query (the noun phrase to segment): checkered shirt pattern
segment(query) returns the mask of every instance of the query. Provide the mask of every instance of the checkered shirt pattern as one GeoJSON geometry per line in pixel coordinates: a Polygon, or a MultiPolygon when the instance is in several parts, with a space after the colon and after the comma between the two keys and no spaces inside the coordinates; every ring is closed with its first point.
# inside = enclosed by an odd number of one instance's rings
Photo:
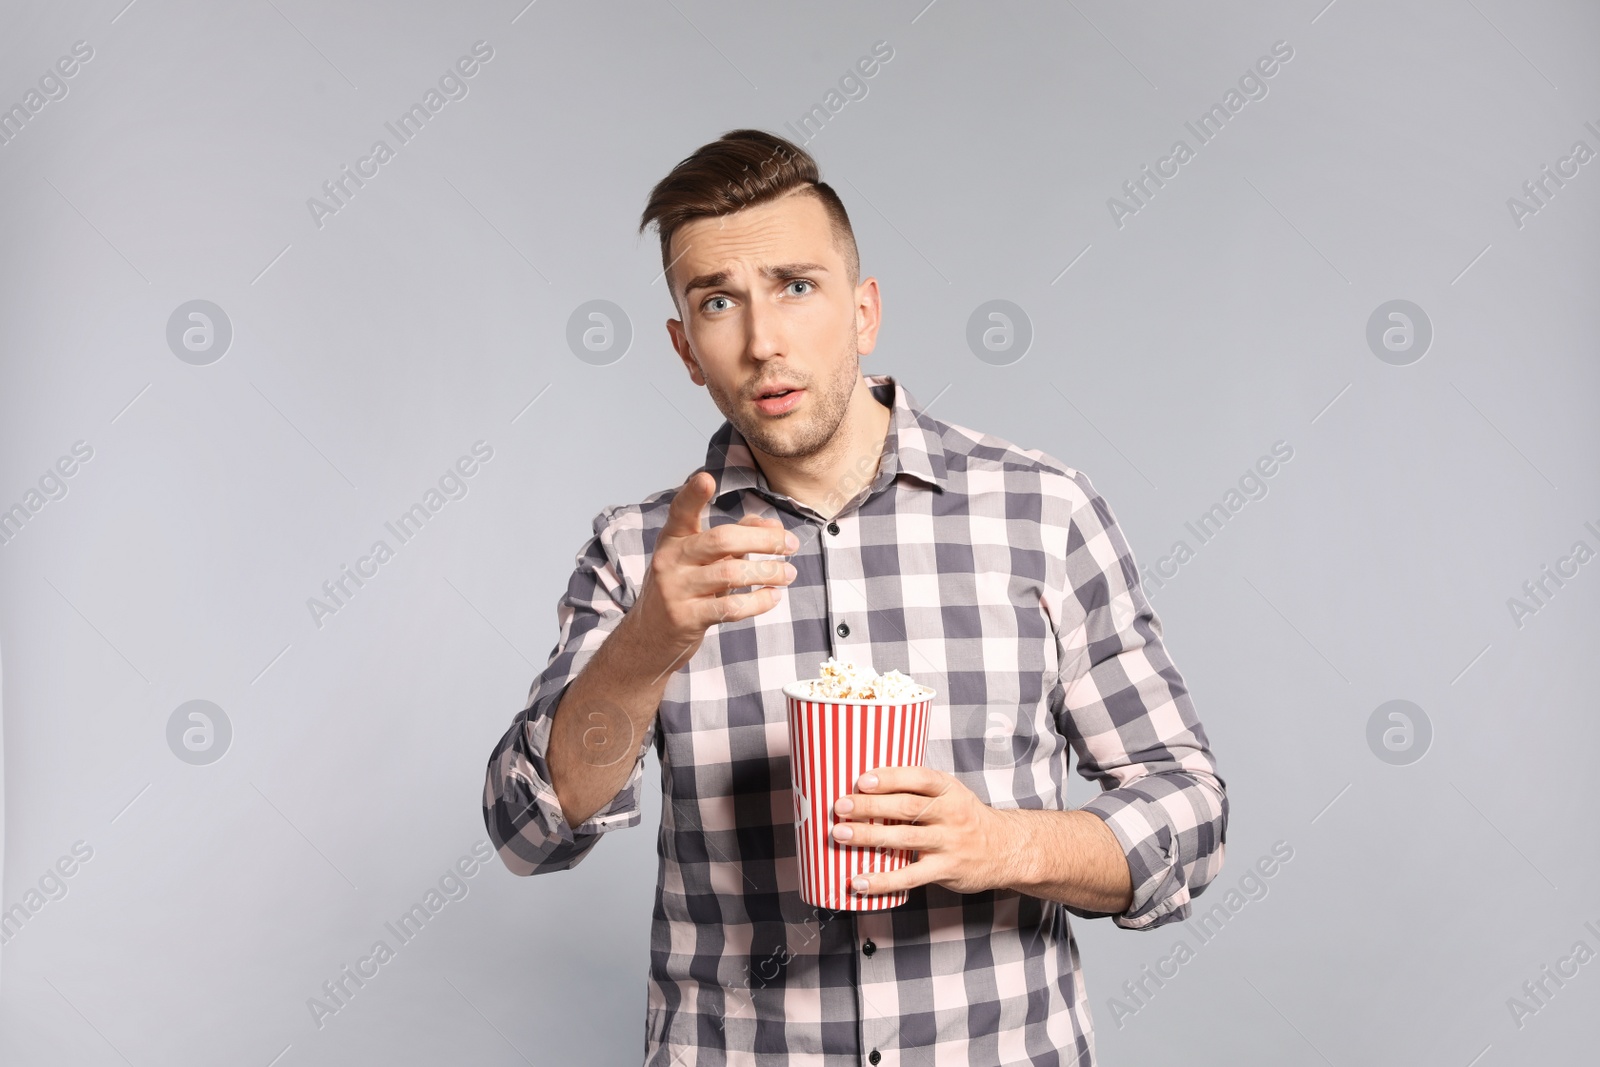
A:
{"type": "Polygon", "coordinates": [[[1126,854],[1135,894],[1114,924],[1144,930],[1182,919],[1223,865],[1228,799],[1186,687],[1162,643],[1160,623],[1139,586],[1133,555],[1108,506],[1083,475],[1044,453],[929,417],[891,376],[867,378],[872,394],[892,410],[889,433],[876,476],[841,483],[834,520],[769,488],[743,437],[726,421],[711,440],[706,465],[718,484],[701,522],[707,528],[753,514],[777,518],[800,539],[796,579],[772,611],[709,630],[698,652],[674,673],[618,796],[578,826],[567,825],[544,759],[559,698],[636,599],[675,487],[599,514],[558,607],[559,643],[488,763],[483,805],[487,828],[505,865],[522,876],[576,866],[608,831],[639,824],[646,752],[657,750],[663,799],[647,990],[646,1067],[745,1065],[1084,1065],[1096,1062],[1089,1001],[1067,912],[1088,919],[1099,915],[1006,889],[964,894],[927,884],[896,909],[862,913],[814,909],[800,900],[784,684],[816,675],[828,655],[899,670],[936,689],[925,759],[996,808],[1064,809],[1071,746],[1080,774],[1103,790],[1081,808],[1105,820],[1126,854]]]}

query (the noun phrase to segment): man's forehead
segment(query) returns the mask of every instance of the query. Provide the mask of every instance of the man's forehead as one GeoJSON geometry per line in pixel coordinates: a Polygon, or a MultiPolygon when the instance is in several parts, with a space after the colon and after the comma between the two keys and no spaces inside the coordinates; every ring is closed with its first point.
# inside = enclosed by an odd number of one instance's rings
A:
{"type": "Polygon", "coordinates": [[[685,280],[708,274],[748,268],[759,272],[775,266],[802,261],[827,264],[839,258],[825,211],[813,196],[791,196],[775,202],[760,205],[723,216],[695,219],[678,227],[671,239],[671,269],[675,278],[685,280]],[[796,206],[807,200],[814,206],[815,216],[796,206]]]}

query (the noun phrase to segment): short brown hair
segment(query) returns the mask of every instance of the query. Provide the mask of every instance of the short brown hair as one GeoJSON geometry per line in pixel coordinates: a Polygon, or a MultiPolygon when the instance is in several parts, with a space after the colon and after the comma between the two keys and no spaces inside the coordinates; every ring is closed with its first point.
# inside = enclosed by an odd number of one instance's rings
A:
{"type": "Polygon", "coordinates": [[[652,222],[658,227],[664,275],[670,266],[669,249],[673,233],[683,224],[701,218],[725,216],[751,206],[775,200],[799,188],[819,199],[828,215],[835,240],[845,262],[852,287],[860,282],[859,254],[847,212],[835,191],[819,179],[819,168],[810,153],[782,137],[754,129],[736,129],[703,146],[677,164],[652,190],[638,228],[641,234],[652,222]]]}

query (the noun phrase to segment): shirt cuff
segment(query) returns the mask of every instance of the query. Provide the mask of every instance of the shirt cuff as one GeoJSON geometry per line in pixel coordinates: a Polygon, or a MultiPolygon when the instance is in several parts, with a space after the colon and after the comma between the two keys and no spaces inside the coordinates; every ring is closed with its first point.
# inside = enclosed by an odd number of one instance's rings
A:
{"type": "MultiPolygon", "coordinates": [[[[569,824],[552,784],[546,759],[554,720],[553,712],[556,702],[552,700],[550,710],[529,717],[524,726],[531,773],[527,782],[533,805],[538,814],[536,822],[543,830],[549,844],[575,844],[579,838],[591,837],[615,829],[637,825],[643,819],[640,803],[643,772],[642,746],[637,754],[631,775],[615,796],[592,815],[576,826],[569,824]]],[[[651,740],[651,734],[646,734],[645,745],[651,740]]]]}
{"type": "Polygon", "coordinates": [[[1133,888],[1133,896],[1129,907],[1121,913],[1090,912],[1068,906],[1068,911],[1085,918],[1098,918],[1110,913],[1115,925],[1125,929],[1148,929],[1187,917],[1191,895],[1182,873],[1181,856],[1176,855],[1174,836],[1159,804],[1134,792],[1113,789],[1103,792],[1079,808],[1099,817],[1109,826],[1122,848],[1127,861],[1133,888]]]}

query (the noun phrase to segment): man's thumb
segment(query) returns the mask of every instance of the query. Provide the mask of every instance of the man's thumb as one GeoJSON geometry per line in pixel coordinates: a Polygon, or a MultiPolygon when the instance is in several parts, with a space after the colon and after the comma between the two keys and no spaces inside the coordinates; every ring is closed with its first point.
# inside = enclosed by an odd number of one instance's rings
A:
{"type": "Polygon", "coordinates": [[[667,519],[660,533],[660,537],[675,537],[688,536],[701,532],[700,516],[703,509],[711,500],[715,490],[715,478],[708,472],[701,470],[690,476],[674,497],[671,503],[667,519]]]}

